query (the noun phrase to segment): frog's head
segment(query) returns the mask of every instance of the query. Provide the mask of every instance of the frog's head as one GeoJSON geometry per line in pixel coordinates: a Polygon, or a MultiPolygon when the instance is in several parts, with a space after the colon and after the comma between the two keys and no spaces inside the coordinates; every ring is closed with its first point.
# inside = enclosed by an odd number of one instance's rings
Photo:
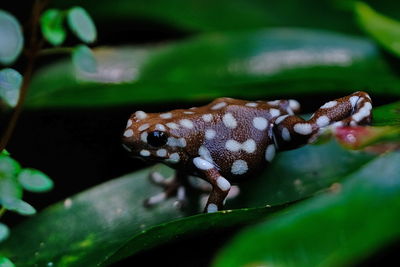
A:
{"type": "Polygon", "coordinates": [[[187,157],[186,149],[187,141],[184,137],[187,132],[179,125],[173,122],[171,112],[162,114],[156,113],[146,113],[142,111],[137,111],[129,118],[122,140],[124,148],[129,151],[132,156],[141,158],[145,160],[156,161],[161,161],[170,164],[176,164],[187,157]]]}

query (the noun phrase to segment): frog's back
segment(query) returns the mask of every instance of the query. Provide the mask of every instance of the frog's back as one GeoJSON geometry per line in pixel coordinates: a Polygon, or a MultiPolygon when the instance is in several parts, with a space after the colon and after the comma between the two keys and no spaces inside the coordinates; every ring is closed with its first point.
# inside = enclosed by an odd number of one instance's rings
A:
{"type": "Polygon", "coordinates": [[[193,109],[193,112],[191,120],[196,122],[196,134],[193,134],[188,144],[188,150],[193,158],[199,156],[212,163],[224,177],[228,177],[237,178],[250,175],[266,165],[268,163],[268,159],[275,150],[273,142],[272,127],[272,123],[275,118],[287,112],[280,107],[277,102],[270,104],[264,101],[251,102],[247,101],[228,98],[220,98],[205,106],[193,109]]]}

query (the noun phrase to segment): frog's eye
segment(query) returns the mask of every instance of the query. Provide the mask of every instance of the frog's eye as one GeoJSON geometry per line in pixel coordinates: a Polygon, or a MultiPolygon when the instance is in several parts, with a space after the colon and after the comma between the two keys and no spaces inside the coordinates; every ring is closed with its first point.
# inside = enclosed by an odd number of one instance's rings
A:
{"type": "Polygon", "coordinates": [[[166,144],[168,138],[166,133],[161,131],[153,131],[148,134],[147,139],[148,144],[149,144],[154,147],[160,147],[166,144]]]}

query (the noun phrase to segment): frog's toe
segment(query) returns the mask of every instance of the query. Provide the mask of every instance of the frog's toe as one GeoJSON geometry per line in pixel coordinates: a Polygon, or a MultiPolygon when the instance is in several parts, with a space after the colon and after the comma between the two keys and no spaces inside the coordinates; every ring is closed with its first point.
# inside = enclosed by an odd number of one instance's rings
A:
{"type": "Polygon", "coordinates": [[[174,177],[174,176],[167,177],[167,178],[163,176],[160,172],[154,171],[152,172],[150,172],[149,177],[150,182],[157,186],[164,187],[164,188],[169,186],[169,185],[173,183],[174,177]]]}
{"type": "Polygon", "coordinates": [[[144,200],[144,206],[147,207],[152,207],[166,200],[167,196],[166,192],[162,192],[160,193],[155,195],[144,200]]]}

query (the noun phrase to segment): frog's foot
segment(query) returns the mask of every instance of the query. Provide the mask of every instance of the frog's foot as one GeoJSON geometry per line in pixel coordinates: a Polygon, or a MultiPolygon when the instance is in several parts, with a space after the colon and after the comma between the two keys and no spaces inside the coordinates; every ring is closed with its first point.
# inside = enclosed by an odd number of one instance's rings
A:
{"type": "Polygon", "coordinates": [[[186,188],[178,174],[176,174],[170,177],[166,178],[158,172],[152,172],[149,176],[150,181],[154,184],[163,188],[163,192],[157,194],[151,197],[147,198],[144,202],[145,207],[152,207],[172,197],[176,197],[176,202],[175,200],[174,205],[178,208],[183,208],[186,204],[187,201],[186,196],[186,188]]]}

